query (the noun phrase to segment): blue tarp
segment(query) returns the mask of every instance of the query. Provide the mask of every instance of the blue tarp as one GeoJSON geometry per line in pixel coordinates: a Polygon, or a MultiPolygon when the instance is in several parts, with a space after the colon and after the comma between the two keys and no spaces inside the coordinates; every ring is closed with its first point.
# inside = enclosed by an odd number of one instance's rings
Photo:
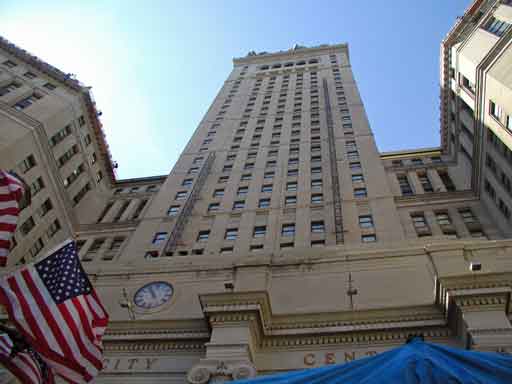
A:
{"type": "Polygon", "coordinates": [[[494,384],[512,383],[512,356],[498,353],[479,352],[465,350],[424,342],[419,338],[415,338],[404,346],[370,357],[360,359],[341,365],[333,365],[305,370],[231,382],[238,384],[365,384],[494,384]]]}

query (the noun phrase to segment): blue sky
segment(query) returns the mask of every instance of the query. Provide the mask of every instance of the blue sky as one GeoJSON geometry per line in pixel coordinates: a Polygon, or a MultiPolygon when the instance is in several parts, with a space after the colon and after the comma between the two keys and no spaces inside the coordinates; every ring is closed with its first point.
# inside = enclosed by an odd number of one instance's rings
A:
{"type": "Polygon", "coordinates": [[[471,0],[431,0],[425,1],[395,0],[391,2],[350,0],[282,1],[261,0],[256,2],[230,1],[144,1],[0,0],[0,34],[64,71],[77,74],[77,78],[91,87],[99,107],[114,160],[119,162],[118,178],[149,176],[168,173],[232,68],[231,58],[243,56],[249,51],[274,51],[291,48],[295,43],[308,46],[329,43],[348,42],[353,70],[380,150],[385,151],[439,145],[439,45],[443,37],[469,4],[471,0]]]}

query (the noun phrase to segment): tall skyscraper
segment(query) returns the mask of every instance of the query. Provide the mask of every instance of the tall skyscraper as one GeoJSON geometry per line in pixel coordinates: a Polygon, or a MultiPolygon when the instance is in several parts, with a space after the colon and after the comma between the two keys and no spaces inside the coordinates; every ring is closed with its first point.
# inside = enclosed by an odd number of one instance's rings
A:
{"type": "Polygon", "coordinates": [[[512,330],[509,305],[512,285],[511,199],[511,140],[512,86],[509,73],[512,66],[512,8],[510,1],[476,0],[453,28],[441,45],[441,147],[382,153],[378,151],[352,71],[347,44],[300,47],[274,53],[254,52],[233,60],[233,69],[169,175],[117,180],[90,89],[71,77],[4,40],[0,40],[0,168],[15,169],[32,188],[33,204],[22,211],[10,266],[32,261],[70,235],[76,236],[82,260],[112,317],[105,339],[105,368],[97,383],[212,383],[262,374],[346,362],[403,344],[409,334],[421,334],[435,342],[483,350],[512,351],[512,330]]]}

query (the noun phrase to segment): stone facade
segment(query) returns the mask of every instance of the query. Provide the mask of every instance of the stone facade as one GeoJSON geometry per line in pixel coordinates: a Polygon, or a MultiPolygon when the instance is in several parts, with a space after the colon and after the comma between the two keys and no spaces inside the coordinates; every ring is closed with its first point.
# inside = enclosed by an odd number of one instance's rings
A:
{"type": "Polygon", "coordinates": [[[118,181],[90,90],[74,79],[4,40],[0,41],[0,168],[15,169],[33,189],[33,204],[22,211],[10,268],[32,261],[69,236],[77,238],[83,263],[112,317],[105,339],[105,367],[97,383],[214,383],[258,375],[346,362],[402,345],[409,334],[423,334],[427,339],[464,348],[512,352],[512,330],[509,306],[512,283],[512,247],[510,223],[512,161],[511,142],[512,86],[508,68],[512,67],[512,7],[509,1],[476,1],[454,26],[441,45],[441,147],[383,153],[378,151],[351,68],[347,44],[295,48],[275,53],[254,53],[233,60],[233,69],[169,175],[118,181]]]}

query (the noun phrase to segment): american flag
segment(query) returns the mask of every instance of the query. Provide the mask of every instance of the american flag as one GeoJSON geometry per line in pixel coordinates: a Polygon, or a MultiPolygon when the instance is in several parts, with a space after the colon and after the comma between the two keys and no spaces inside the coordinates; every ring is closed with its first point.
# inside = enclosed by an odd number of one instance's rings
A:
{"type": "Polygon", "coordinates": [[[0,363],[23,383],[26,384],[54,384],[54,376],[53,374],[46,364],[36,352],[31,349],[18,352],[13,356],[11,353],[13,349],[13,341],[5,332],[0,335],[0,363]]]}
{"type": "Polygon", "coordinates": [[[107,326],[108,316],[80,263],[76,246],[73,241],[68,241],[47,257],[33,264],[27,265],[16,271],[6,275],[0,282],[0,301],[6,308],[10,319],[17,329],[41,356],[55,373],[72,383],[85,383],[90,381],[98,374],[102,367],[102,354],[101,339],[107,326]]]}
{"type": "Polygon", "coordinates": [[[5,266],[11,245],[11,240],[16,228],[16,224],[19,211],[19,203],[22,197],[24,190],[22,182],[7,172],[0,169],[0,266],[5,266]]]}

